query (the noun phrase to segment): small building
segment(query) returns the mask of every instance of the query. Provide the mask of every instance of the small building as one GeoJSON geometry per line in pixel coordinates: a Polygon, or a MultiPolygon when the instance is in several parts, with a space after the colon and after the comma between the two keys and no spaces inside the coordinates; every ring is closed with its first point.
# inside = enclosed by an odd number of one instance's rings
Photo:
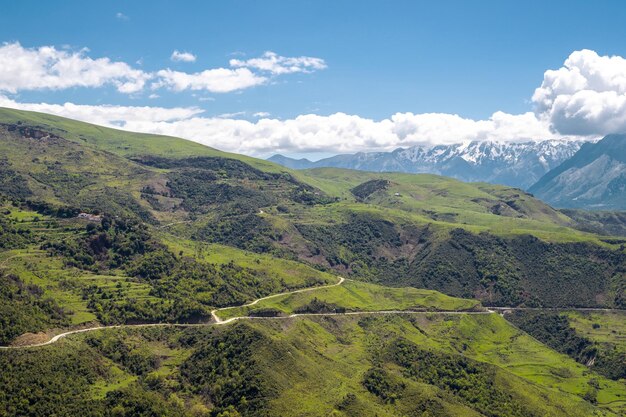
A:
{"type": "Polygon", "coordinates": [[[89,221],[99,222],[102,220],[102,216],[100,215],[96,215],[88,213],[86,213],[80,212],[77,217],[83,219],[85,219],[89,221]]]}

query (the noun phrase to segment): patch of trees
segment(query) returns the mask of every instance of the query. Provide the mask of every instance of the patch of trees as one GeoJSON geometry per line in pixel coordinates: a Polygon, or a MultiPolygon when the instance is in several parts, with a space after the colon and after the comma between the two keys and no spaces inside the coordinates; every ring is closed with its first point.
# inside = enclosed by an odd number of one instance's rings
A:
{"type": "Polygon", "coordinates": [[[509,393],[496,383],[497,374],[497,367],[468,359],[460,355],[455,355],[422,349],[417,345],[405,339],[401,338],[392,343],[388,350],[389,359],[394,363],[402,367],[406,376],[420,382],[436,386],[452,394],[463,403],[486,416],[495,417],[501,416],[522,417],[538,416],[526,407],[522,400],[509,393]]]}
{"type": "MultiPolygon", "coordinates": [[[[0,416],[24,416],[41,417],[53,415],[61,416],[109,417],[198,416],[190,410],[185,410],[183,401],[165,390],[153,390],[149,384],[150,378],[139,371],[139,381],[130,383],[126,387],[110,390],[102,399],[97,395],[95,383],[111,382],[111,366],[100,351],[103,347],[92,340],[93,348],[84,343],[70,347],[57,345],[38,350],[17,350],[0,353],[0,390],[0,416]]],[[[126,369],[134,368],[138,362],[132,358],[137,356],[130,353],[123,362],[122,367],[126,369]]]]}
{"type": "Polygon", "coordinates": [[[377,396],[385,402],[393,404],[398,399],[402,397],[405,386],[403,382],[394,380],[388,372],[382,368],[378,367],[375,367],[368,370],[363,377],[363,385],[369,392],[377,396]]]}
{"type": "Polygon", "coordinates": [[[182,206],[185,210],[193,212],[206,212],[209,205],[223,205],[228,204],[237,206],[243,212],[257,212],[259,208],[275,204],[276,200],[271,193],[263,192],[253,188],[219,182],[215,182],[215,175],[204,171],[171,172],[168,176],[168,186],[172,197],[183,199],[182,206]]]}
{"type": "Polygon", "coordinates": [[[280,234],[276,233],[268,222],[261,217],[254,214],[229,217],[220,217],[209,223],[203,228],[196,233],[195,238],[205,241],[224,244],[255,252],[264,253],[275,252],[273,242],[281,240],[280,234]]]}
{"type": "Polygon", "coordinates": [[[102,186],[101,188],[91,189],[87,192],[82,193],[69,201],[72,205],[80,207],[86,211],[97,212],[112,216],[118,216],[122,218],[128,218],[154,224],[156,221],[148,209],[141,205],[129,191],[118,188],[106,186],[102,186]]]}
{"type": "Polygon", "coordinates": [[[96,176],[87,172],[81,172],[79,173],[71,172],[63,168],[61,162],[45,162],[46,171],[34,171],[29,174],[39,182],[47,185],[53,190],[55,195],[64,201],[74,201],[81,191],[96,182],[96,176]]]}
{"type": "Polygon", "coordinates": [[[133,339],[122,333],[106,333],[97,335],[91,334],[87,336],[85,342],[99,353],[113,361],[131,373],[140,376],[145,374],[158,368],[160,364],[160,358],[152,353],[146,346],[146,341],[133,339]]]}
{"type": "Polygon", "coordinates": [[[169,158],[158,156],[147,155],[130,159],[134,161],[146,165],[162,169],[166,169],[185,168],[205,171],[208,175],[212,175],[213,179],[220,178],[236,178],[259,179],[267,180],[277,178],[281,174],[266,173],[251,166],[241,161],[235,159],[219,157],[202,157],[180,158],[169,158]]]}
{"type": "Polygon", "coordinates": [[[32,195],[32,191],[29,189],[27,180],[11,168],[11,164],[6,157],[0,157],[0,190],[5,194],[13,198],[23,199],[32,195]]]}
{"type": "Polygon", "coordinates": [[[17,276],[10,274],[5,274],[0,271],[0,344],[7,344],[16,337],[27,332],[34,332],[56,326],[68,326],[69,322],[64,311],[52,299],[45,297],[43,289],[33,284],[26,284],[17,276]]]}
{"type": "Polygon", "coordinates": [[[180,367],[181,377],[193,392],[202,396],[215,405],[213,415],[233,409],[243,415],[259,415],[269,401],[276,397],[278,393],[277,388],[269,381],[263,377],[263,366],[257,361],[258,353],[266,344],[271,343],[262,333],[245,325],[237,324],[222,331],[215,331],[212,336],[201,343],[193,354],[180,367]]]}
{"type": "Polygon", "coordinates": [[[350,190],[352,194],[360,200],[364,200],[377,191],[386,190],[389,186],[391,184],[390,181],[382,179],[373,179],[375,180],[370,180],[358,185],[350,190]]]}
{"type": "Polygon", "coordinates": [[[259,308],[249,311],[248,315],[252,317],[278,317],[282,315],[284,313],[280,310],[275,308],[267,307],[265,308],[259,308]]]}
{"type": "Polygon", "coordinates": [[[82,210],[76,207],[64,205],[55,205],[44,201],[36,200],[26,200],[23,202],[23,206],[28,209],[35,211],[40,214],[53,217],[62,218],[70,218],[77,217],[82,210]]]}
{"type": "Polygon", "coordinates": [[[372,214],[350,214],[344,223],[334,225],[296,224],[297,230],[308,241],[309,253],[308,258],[322,256],[327,264],[343,273],[393,286],[409,286],[432,289],[454,296],[479,299],[486,305],[503,306],[556,307],[596,307],[600,306],[621,307],[626,305],[626,285],[621,278],[626,271],[626,253],[590,243],[549,243],[529,235],[513,237],[500,237],[485,233],[475,234],[458,228],[445,234],[432,232],[428,226],[422,227],[393,223],[372,214]]]}
{"type": "Polygon", "coordinates": [[[347,308],[338,305],[321,300],[316,297],[305,305],[302,306],[295,309],[294,312],[299,314],[314,313],[345,313],[347,308]]]}
{"type": "Polygon", "coordinates": [[[158,201],[154,198],[154,194],[163,194],[167,196],[183,199],[181,207],[190,212],[206,212],[217,207],[218,211],[230,214],[244,214],[258,212],[259,208],[275,205],[282,201],[287,200],[306,205],[325,204],[335,201],[316,188],[301,182],[288,173],[270,173],[259,170],[239,160],[213,157],[200,157],[176,159],[148,156],[133,159],[143,164],[173,170],[167,174],[167,183],[168,191],[158,193],[150,187],[143,187],[143,198],[149,201],[155,208],[159,207],[158,201]]]}
{"type": "Polygon", "coordinates": [[[91,397],[88,387],[102,377],[108,374],[107,366],[99,355],[83,345],[72,349],[62,346],[52,346],[39,350],[18,350],[1,352],[0,360],[0,416],[26,416],[41,417],[53,415],[66,416],[104,416],[104,406],[91,397]]]}
{"type": "Polygon", "coordinates": [[[85,270],[98,271],[128,266],[132,260],[158,250],[162,250],[163,246],[152,238],[148,232],[146,226],[136,220],[130,219],[104,217],[100,224],[90,223],[85,226],[84,235],[78,235],[73,239],[67,239],[59,241],[49,241],[43,244],[42,248],[53,254],[65,257],[67,265],[85,270]]]}
{"type": "Polygon", "coordinates": [[[33,233],[28,229],[16,227],[15,222],[4,215],[4,213],[0,213],[0,249],[16,249],[23,248],[28,243],[33,241],[33,233]]]}
{"type": "Polygon", "coordinates": [[[560,211],[575,221],[574,227],[583,231],[605,235],[626,236],[626,212],[622,211],[593,211],[570,209],[561,209],[560,211]]]}

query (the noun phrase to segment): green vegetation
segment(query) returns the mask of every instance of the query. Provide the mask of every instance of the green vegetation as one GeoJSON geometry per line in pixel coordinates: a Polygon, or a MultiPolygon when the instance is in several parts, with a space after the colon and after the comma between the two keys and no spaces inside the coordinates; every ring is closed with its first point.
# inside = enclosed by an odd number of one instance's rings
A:
{"type": "Polygon", "coordinates": [[[0,395],[4,395],[0,415],[46,415],[53,409],[60,415],[70,415],[78,406],[84,416],[107,415],[231,415],[254,416],[274,415],[351,416],[375,415],[384,416],[420,415],[428,411],[431,415],[496,416],[616,416],[622,414],[626,405],[626,390],[623,384],[607,380],[565,356],[558,354],[507,323],[497,315],[448,316],[433,313],[412,317],[396,316],[324,317],[242,322],[225,326],[189,328],[182,330],[159,328],[109,330],[74,336],[46,348],[0,352],[0,365],[22,378],[0,377],[0,395]],[[42,389],[26,389],[34,384],[42,389]]]}
{"type": "Polygon", "coordinates": [[[43,339],[63,328],[82,325],[167,322],[194,323],[208,321],[213,308],[231,307],[218,312],[222,319],[242,315],[269,317],[216,326],[121,328],[76,334],[45,347],[0,351],[0,415],[171,416],[269,416],[273,415],[410,416],[617,416],[626,413],[626,392],[623,382],[623,317],[567,314],[518,322],[545,345],[494,314],[437,314],[441,310],[476,310],[481,304],[559,307],[598,306],[626,307],[626,254],[622,237],[596,235],[618,231],[620,216],[604,215],[591,219],[582,214],[558,212],[518,189],[482,184],[468,184],[432,175],[378,174],[331,169],[294,172],[268,162],[222,152],[177,138],[129,133],[42,114],[0,108],[0,342],[23,344],[43,339]],[[372,312],[382,310],[425,310],[417,315],[341,315],[272,319],[296,313],[372,312]],[[339,274],[350,279],[341,285],[270,297],[251,306],[240,306],[258,298],[304,288],[334,285],[339,274]]]}
{"type": "MultiPolygon", "coordinates": [[[[517,189],[485,184],[470,184],[432,175],[380,174],[333,169],[320,169],[294,172],[264,161],[224,153],[183,140],[118,131],[35,113],[3,109],[0,113],[0,149],[6,157],[4,177],[27,185],[29,195],[11,197],[29,200],[27,204],[48,216],[61,209],[65,215],[82,211],[145,224],[149,228],[166,227],[172,238],[223,245],[300,262],[358,279],[388,285],[435,289],[454,296],[480,299],[484,304],[546,306],[623,306],[626,288],[623,272],[626,254],[619,240],[579,231],[581,221],[572,219],[517,189]]],[[[96,262],[88,268],[94,272],[106,265],[96,262]]]]}
{"type": "Polygon", "coordinates": [[[354,281],[346,281],[340,285],[324,288],[318,290],[288,294],[263,300],[251,306],[231,308],[219,311],[218,316],[223,319],[240,316],[253,315],[259,310],[272,309],[279,314],[336,312],[357,311],[406,310],[426,310],[471,311],[479,308],[479,303],[474,300],[467,300],[450,297],[435,291],[410,288],[392,288],[354,281]]]}
{"type": "Polygon", "coordinates": [[[137,220],[104,217],[99,222],[60,217],[66,210],[53,210],[47,205],[37,205],[36,209],[53,215],[40,214],[18,204],[7,205],[0,207],[0,223],[7,232],[2,238],[11,249],[0,252],[0,278],[4,282],[0,296],[0,341],[5,344],[24,333],[94,321],[104,324],[167,321],[189,321],[208,320],[212,309],[219,306],[242,304],[255,298],[282,291],[334,282],[333,276],[292,261],[281,260],[216,245],[199,245],[189,241],[155,234],[137,220]]]}
{"type": "Polygon", "coordinates": [[[511,321],[525,331],[554,349],[567,355],[588,366],[596,372],[614,380],[626,379],[626,340],[624,336],[626,329],[624,321],[626,313],[616,311],[614,312],[569,312],[560,314],[540,312],[517,312],[506,317],[511,321]]]}

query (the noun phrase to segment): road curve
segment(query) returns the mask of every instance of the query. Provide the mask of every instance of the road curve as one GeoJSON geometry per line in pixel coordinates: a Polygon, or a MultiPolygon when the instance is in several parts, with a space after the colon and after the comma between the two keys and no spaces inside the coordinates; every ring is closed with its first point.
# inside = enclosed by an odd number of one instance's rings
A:
{"type": "Polygon", "coordinates": [[[622,310],[595,308],[535,308],[513,307],[489,307],[482,311],[442,311],[420,310],[391,310],[363,311],[336,313],[305,313],[293,314],[286,316],[264,317],[240,316],[223,320],[218,317],[217,312],[224,310],[255,305],[261,301],[285,295],[318,290],[338,286],[347,280],[341,276],[336,284],[307,288],[275,294],[260,298],[246,304],[216,309],[211,311],[212,322],[200,323],[162,323],[128,324],[105,326],[98,326],[68,331],[54,336],[46,342],[19,346],[0,346],[0,350],[22,349],[46,346],[55,343],[61,339],[74,334],[83,333],[100,330],[123,328],[172,327],[195,327],[219,325],[223,325],[240,320],[281,320],[302,317],[329,316],[343,316],[401,314],[405,315],[428,314],[459,315],[483,315],[514,310],[572,311],[626,311],[622,310]]]}
{"type": "Polygon", "coordinates": [[[216,312],[230,309],[237,308],[252,306],[256,304],[261,301],[285,295],[307,292],[311,291],[315,291],[326,288],[329,288],[341,285],[346,279],[342,277],[339,277],[339,281],[334,284],[316,287],[312,287],[291,291],[279,293],[260,298],[248,303],[242,305],[236,306],[225,307],[217,309],[211,311],[211,315],[217,324],[223,323],[227,323],[233,320],[232,319],[222,320],[217,316],[216,312]]]}

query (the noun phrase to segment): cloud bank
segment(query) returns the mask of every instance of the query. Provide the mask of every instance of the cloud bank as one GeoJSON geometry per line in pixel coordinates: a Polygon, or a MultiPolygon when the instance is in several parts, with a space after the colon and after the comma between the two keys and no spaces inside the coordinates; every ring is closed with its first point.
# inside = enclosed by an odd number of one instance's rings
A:
{"type": "Polygon", "coordinates": [[[126,130],[175,136],[188,139],[227,151],[256,155],[266,154],[272,152],[327,152],[342,153],[366,150],[387,150],[420,144],[447,143],[457,143],[461,140],[532,140],[538,138],[554,137],[545,125],[530,112],[522,115],[512,115],[499,112],[495,113],[487,120],[476,121],[455,115],[437,113],[425,114],[397,113],[387,119],[377,121],[343,113],[337,113],[327,116],[308,114],[287,120],[267,118],[262,112],[254,115],[260,119],[253,121],[232,118],[235,114],[207,117],[202,116],[203,110],[196,108],[175,108],[119,106],[96,106],[67,103],[62,105],[39,103],[19,103],[9,98],[0,96],[0,106],[57,114],[62,116],[126,130]]]}
{"type": "MultiPolygon", "coordinates": [[[[543,80],[532,96],[533,110],[522,114],[512,114],[496,111],[488,119],[476,120],[446,113],[397,113],[379,121],[342,113],[327,115],[305,114],[284,121],[263,112],[249,113],[241,112],[212,117],[203,116],[203,109],[192,107],[91,106],[71,104],[21,103],[9,97],[0,95],[0,106],[47,112],[99,124],[128,130],[177,136],[229,151],[254,155],[266,155],[273,152],[294,153],[318,152],[337,153],[392,149],[416,145],[447,144],[465,141],[520,141],[575,138],[594,138],[610,133],[626,131],[626,58],[602,56],[591,50],[574,51],[559,69],[545,71],[543,80]],[[250,120],[237,118],[252,113],[250,120]]],[[[307,57],[287,58],[267,52],[259,58],[230,61],[230,68],[211,69],[195,73],[187,73],[165,69],[153,74],[152,89],[167,88],[173,91],[200,90],[225,93],[266,83],[275,75],[299,72],[308,72],[325,68],[325,61],[307,57]]],[[[78,78],[74,83],[111,83],[119,89],[131,89],[146,80],[132,70],[107,59],[101,61],[88,59],[83,52],[75,53],[40,48],[41,50],[26,50],[26,63],[11,64],[17,67],[37,68],[52,80],[47,85],[71,81],[56,79],[70,70],[52,68],[60,61],[74,61],[77,68],[95,66],[108,76],[78,78]]],[[[17,68],[10,71],[0,71],[0,89],[9,92],[25,88],[39,88],[40,84],[19,78],[17,68]],[[10,90],[7,78],[15,79],[17,84],[10,90]]],[[[13,48],[22,53],[20,45],[6,44],[0,51],[0,69],[2,69],[2,49],[13,48]]],[[[72,69],[70,73],[80,75],[80,70],[72,69]]]]}

